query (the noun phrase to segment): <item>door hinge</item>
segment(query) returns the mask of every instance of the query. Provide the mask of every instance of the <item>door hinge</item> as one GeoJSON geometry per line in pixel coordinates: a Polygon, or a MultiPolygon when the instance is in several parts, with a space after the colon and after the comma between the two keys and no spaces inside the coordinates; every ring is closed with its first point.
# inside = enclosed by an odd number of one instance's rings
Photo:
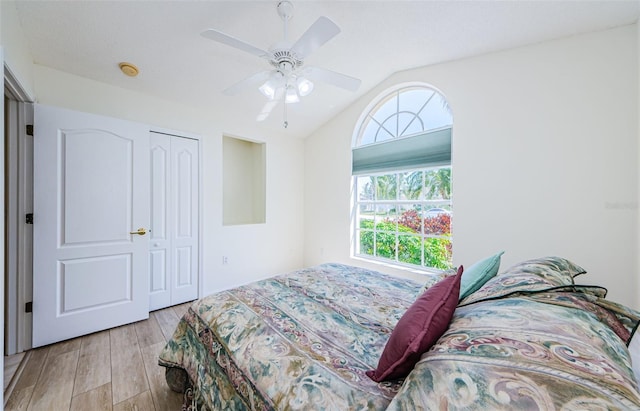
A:
{"type": "Polygon", "coordinates": [[[34,126],[32,124],[28,124],[27,126],[26,124],[26,134],[30,136],[33,136],[34,134],[34,126]]]}
{"type": "Polygon", "coordinates": [[[33,224],[33,213],[27,213],[25,216],[25,223],[28,224],[33,224]]]}
{"type": "Polygon", "coordinates": [[[31,313],[33,310],[33,303],[31,302],[27,302],[25,305],[25,313],[31,313]]]}

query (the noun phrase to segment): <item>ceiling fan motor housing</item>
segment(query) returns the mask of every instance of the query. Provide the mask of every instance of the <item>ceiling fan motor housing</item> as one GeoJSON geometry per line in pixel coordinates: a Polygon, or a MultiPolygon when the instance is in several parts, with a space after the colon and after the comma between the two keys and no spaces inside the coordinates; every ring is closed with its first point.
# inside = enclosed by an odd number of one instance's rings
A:
{"type": "Polygon", "coordinates": [[[294,71],[303,65],[303,61],[297,58],[297,57],[293,51],[289,49],[278,49],[272,51],[274,57],[270,60],[270,64],[277,69],[282,70],[285,75],[294,71]]]}

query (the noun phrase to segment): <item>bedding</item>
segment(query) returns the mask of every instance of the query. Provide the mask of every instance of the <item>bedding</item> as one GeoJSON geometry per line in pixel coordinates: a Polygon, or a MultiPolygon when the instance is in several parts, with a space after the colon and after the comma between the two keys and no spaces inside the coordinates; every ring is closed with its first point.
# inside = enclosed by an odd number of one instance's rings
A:
{"type": "Polygon", "coordinates": [[[459,301],[445,332],[422,355],[406,378],[375,383],[365,372],[375,369],[391,334],[409,307],[422,295],[424,284],[342,264],[326,264],[271,278],[207,297],[194,303],[181,320],[173,336],[160,355],[159,364],[171,370],[184,370],[194,389],[198,403],[212,410],[277,409],[330,410],[511,410],[515,409],[564,410],[640,410],[640,396],[629,349],[640,320],[639,312],[606,299],[605,288],[575,284],[574,278],[586,270],[563,258],[549,257],[522,262],[490,278],[477,290],[459,301]]]}
{"type": "Polygon", "coordinates": [[[395,325],[407,309],[418,297],[422,284],[411,280],[396,278],[373,271],[337,264],[324,264],[240,287],[212,295],[194,303],[181,320],[172,338],[160,355],[159,365],[184,369],[194,385],[198,402],[213,410],[273,409],[384,410],[401,385],[399,381],[376,383],[364,373],[376,367],[381,353],[395,325]]]}

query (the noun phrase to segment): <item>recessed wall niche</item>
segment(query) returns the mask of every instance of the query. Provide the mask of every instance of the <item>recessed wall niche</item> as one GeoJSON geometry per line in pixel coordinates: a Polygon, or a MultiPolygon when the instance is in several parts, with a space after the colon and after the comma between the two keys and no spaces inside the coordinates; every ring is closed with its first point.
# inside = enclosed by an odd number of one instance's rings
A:
{"type": "Polygon", "coordinates": [[[261,224],[266,222],[266,143],[259,143],[228,136],[223,136],[223,225],[261,224]]]}

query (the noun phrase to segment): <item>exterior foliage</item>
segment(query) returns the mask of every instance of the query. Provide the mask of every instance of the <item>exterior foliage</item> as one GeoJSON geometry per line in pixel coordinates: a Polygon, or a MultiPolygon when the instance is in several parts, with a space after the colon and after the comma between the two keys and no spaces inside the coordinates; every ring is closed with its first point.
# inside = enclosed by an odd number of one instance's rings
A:
{"type": "MultiPolygon", "coordinates": [[[[374,230],[374,222],[370,220],[362,220],[360,227],[360,253],[389,259],[396,260],[396,248],[397,250],[397,261],[404,263],[430,267],[438,269],[451,269],[451,241],[447,238],[425,238],[423,244],[419,224],[417,229],[402,224],[398,219],[396,236],[396,223],[387,219],[376,224],[374,230]],[[424,255],[424,265],[422,260],[424,255]]],[[[438,215],[440,216],[425,219],[425,227],[433,223],[440,227],[445,220],[448,224],[450,220],[449,215],[438,215]]],[[[404,220],[408,220],[408,216],[412,216],[415,210],[409,210],[403,213],[404,220]]],[[[444,234],[448,237],[449,232],[440,234],[444,234]]]]}
{"type": "Polygon", "coordinates": [[[417,210],[412,209],[404,212],[398,220],[398,224],[412,229],[415,232],[420,234],[422,225],[424,228],[424,234],[451,234],[450,228],[451,218],[450,214],[443,213],[432,217],[428,217],[422,220],[417,210]]]}
{"type": "Polygon", "coordinates": [[[359,254],[396,261],[401,263],[440,269],[449,269],[452,265],[451,220],[450,208],[451,204],[451,167],[444,167],[437,169],[427,169],[381,175],[373,175],[359,179],[359,231],[360,243],[359,254]],[[433,208],[437,210],[426,211],[433,208]]]}

